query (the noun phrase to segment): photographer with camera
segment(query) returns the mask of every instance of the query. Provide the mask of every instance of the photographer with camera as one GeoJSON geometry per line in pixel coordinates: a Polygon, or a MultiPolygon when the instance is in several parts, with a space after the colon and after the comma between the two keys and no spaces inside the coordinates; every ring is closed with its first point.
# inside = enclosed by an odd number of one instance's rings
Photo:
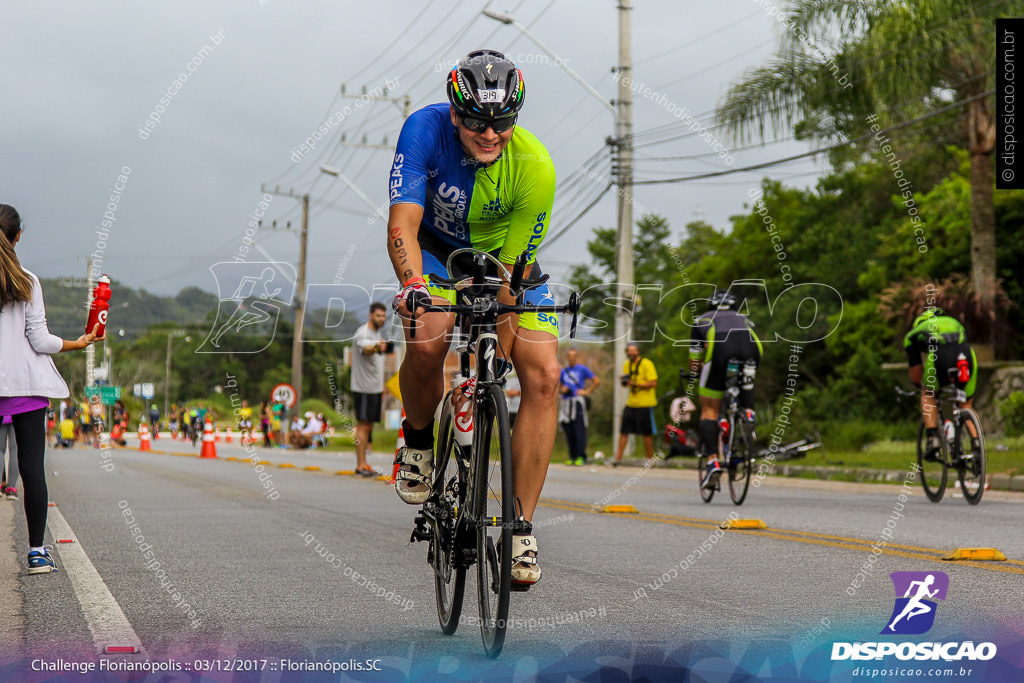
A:
{"type": "Polygon", "coordinates": [[[380,422],[382,411],[382,396],[384,388],[384,354],[393,353],[394,343],[383,339],[381,332],[386,320],[386,308],[383,303],[375,302],[370,305],[368,322],[356,330],[353,340],[351,386],[356,423],[355,436],[357,460],[355,474],[370,477],[377,474],[366,462],[366,453],[374,422],[380,422]]]}
{"type": "Polygon", "coordinates": [[[629,388],[629,395],[623,412],[619,440],[615,460],[611,463],[614,468],[620,464],[630,433],[643,436],[646,456],[649,461],[653,456],[653,436],[657,431],[654,415],[654,408],[657,404],[656,386],[658,378],[656,368],[651,360],[641,357],[638,345],[631,342],[626,349],[627,360],[623,367],[623,374],[619,377],[620,385],[629,388]]]}

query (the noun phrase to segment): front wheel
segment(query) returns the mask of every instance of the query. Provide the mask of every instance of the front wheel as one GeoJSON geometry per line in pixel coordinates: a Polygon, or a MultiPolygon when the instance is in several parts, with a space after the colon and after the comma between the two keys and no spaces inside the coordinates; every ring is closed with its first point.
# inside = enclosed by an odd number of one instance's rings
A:
{"type": "Polygon", "coordinates": [[[468,484],[465,469],[460,466],[453,430],[454,423],[450,403],[446,396],[435,442],[433,488],[435,498],[430,557],[434,572],[436,603],[441,630],[447,635],[453,634],[457,629],[462,610],[466,576],[466,567],[457,536],[458,511],[462,508],[468,489],[468,484]]]}
{"type": "Polygon", "coordinates": [[[741,418],[738,422],[740,430],[740,437],[738,441],[734,441],[730,456],[728,471],[730,495],[735,505],[741,505],[744,501],[749,489],[754,454],[753,447],[753,423],[741,418]]]}
{"type": "Polygon", "coordinates": [[[945,436],[940,436],[940,450],[936,460],[926,458],[927,442],[927,434],[923,420],[919,427],[917,446],[917,458],[920,469],[919,473],[923,489],[929,500],[934,503],[940,502],[944,495],[948,473],[948,451],[945,436]]]}
{"type": "Polygon", "coordinates": [[[512,550],[512,533],[515,517],[509,420],[504,394],[498,386],[491,385],[478,389],[474,413],[473,493],[475,510],[471,520],[477,525],[477,554],[479,613],[483,643],[488,656],[496,659],[502,651],[506,633],[511,587],[512,550]]]}
{"type": "Polygon", "coordinates": [[[960,419],[955,431],[956,437],[954,446],[959,480],[965,500],[972,505],[977,505],[981,500],[984,490],[987,465],[983,434],[980,421],[976,413],[971,409],[965,409],[960,411],[960,419]],[[974,447],[974,439],[972,432],[977,438],[977,448],[974,447]]]}

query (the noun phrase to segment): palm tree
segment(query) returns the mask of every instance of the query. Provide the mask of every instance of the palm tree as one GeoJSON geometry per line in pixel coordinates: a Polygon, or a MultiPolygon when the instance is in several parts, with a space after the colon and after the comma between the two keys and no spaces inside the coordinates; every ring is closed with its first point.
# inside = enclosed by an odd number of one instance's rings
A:
{"type": "Polygon", "coordinates": [[[995,316],[996,265],[993,164],[995,129],[992,92],[995,78],[995,17],[1021,15],[1024,2],[1017,0],[794,0],[779,22],[783,25],[783,41],[771,64],[748,71],[728,91],[717,113],[718,119],[741,141],[756,134],[764,140],[767,126],[775,133],[792,126],[800,137],[821,143],[842,141],[868,133],[865,117],[875,115],[880,126],[911,119],[957,102],[963,146],[969,151],[971,179],[972,281],[984,310],[995,316]]]}

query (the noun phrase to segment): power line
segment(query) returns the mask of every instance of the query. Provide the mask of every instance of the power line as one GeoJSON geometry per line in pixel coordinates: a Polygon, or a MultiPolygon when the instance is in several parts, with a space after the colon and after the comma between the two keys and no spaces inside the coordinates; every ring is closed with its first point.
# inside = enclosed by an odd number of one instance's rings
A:
{"type": "MultiPolygon", "coordinates": [[[[868,133],[858,137],[805,153],[771,161],[740,168],[698,175],[670,179],[638,181],[634,183],[644,185],[675,183],[727,175],[774,166],[821,154],[845,147],[855,143],[875,136],[878,133],[868,133]]],[[[995,93],[994,87],[980,94],[951,104],[923,115],[880,130],[879,133],[897,130],[921,121],[929,119],[995,93]]]]}
{"type": "Polygon", "coordinates": [[[604,196],[612,188],[612,183],[610,180],[599,195],[591,202],[563,228],[558,232],[544,241],[538,251],[545,251],[545,248],[550,246],[560,238],[590,211],[604,196]]]}
{"type": "Polygon", "coordinates": [[[726,25],[698,37],[675,46],[663,52],[634,61],[634,67],[639,64],[655,60],[679,50],[696,44],[708,38],[731,28],[763,12],[760,8],[749,14],[726,25]]]}
{"type": "MultiPolygon", "coordinates": [[[[879,61],[885,56],[895,52],[904,51],[908,43],[904,43],[869,60],[854,60],[849,70],[854,73],[864,73],[865,66],[879,61]]],[[[666,124],[644,131],[635,132],[633,136],[634,140],[644,136],[669,133],[676,129],[690,126],[691,124],[680,121],[666,124]]],[[[944,45],[920,55],[908,64],[912,64],[933,53],[953,48],[962,43],[983,34],[989,33],[990,29],[982,29],[950,45],[944,45]]],[[[635,144],[636,146],[662,143],[697,136],[699,132],[691,132],[664,139],[635,144]]],[[[933,25],[925,30],[932,30],[948,24],[955,24],[971,15],[971,9],[957,17],[933,25]]],[[[822,93],[823,97],[842,91],[849,85],[861,82],[855,79],[843,86],[838,85],[822,93]]],[[[706,122],[705,116],[714,115],[717,109],[693,116],[694,120],[702,123],[706,122]]],[[[786,105],[782,103],[765,110],[764,114],[775,112],[783,109],[786,105]]],[[[1006,0],[994,0],[980,9],[985,9],[1006,0]]],[[[706,126],[707,130],[717,130],[727,124],[706,126]]],[[[924,38],[920,38],[912,42],[919,42],[924,38]]]]}

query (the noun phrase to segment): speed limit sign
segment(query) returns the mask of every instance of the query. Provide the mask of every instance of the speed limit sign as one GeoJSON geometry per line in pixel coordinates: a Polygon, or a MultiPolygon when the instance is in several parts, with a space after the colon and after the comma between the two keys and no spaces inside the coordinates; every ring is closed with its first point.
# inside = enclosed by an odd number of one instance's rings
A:
{"type": "Polygon", "coordinates": [[[295,389],[292,385],[286,383],[282,383],[275,386],[272,391],[271,396],[272,402],[285,404],[289,408],[295,407],[297,399],[297,393],[295,389]]]}

